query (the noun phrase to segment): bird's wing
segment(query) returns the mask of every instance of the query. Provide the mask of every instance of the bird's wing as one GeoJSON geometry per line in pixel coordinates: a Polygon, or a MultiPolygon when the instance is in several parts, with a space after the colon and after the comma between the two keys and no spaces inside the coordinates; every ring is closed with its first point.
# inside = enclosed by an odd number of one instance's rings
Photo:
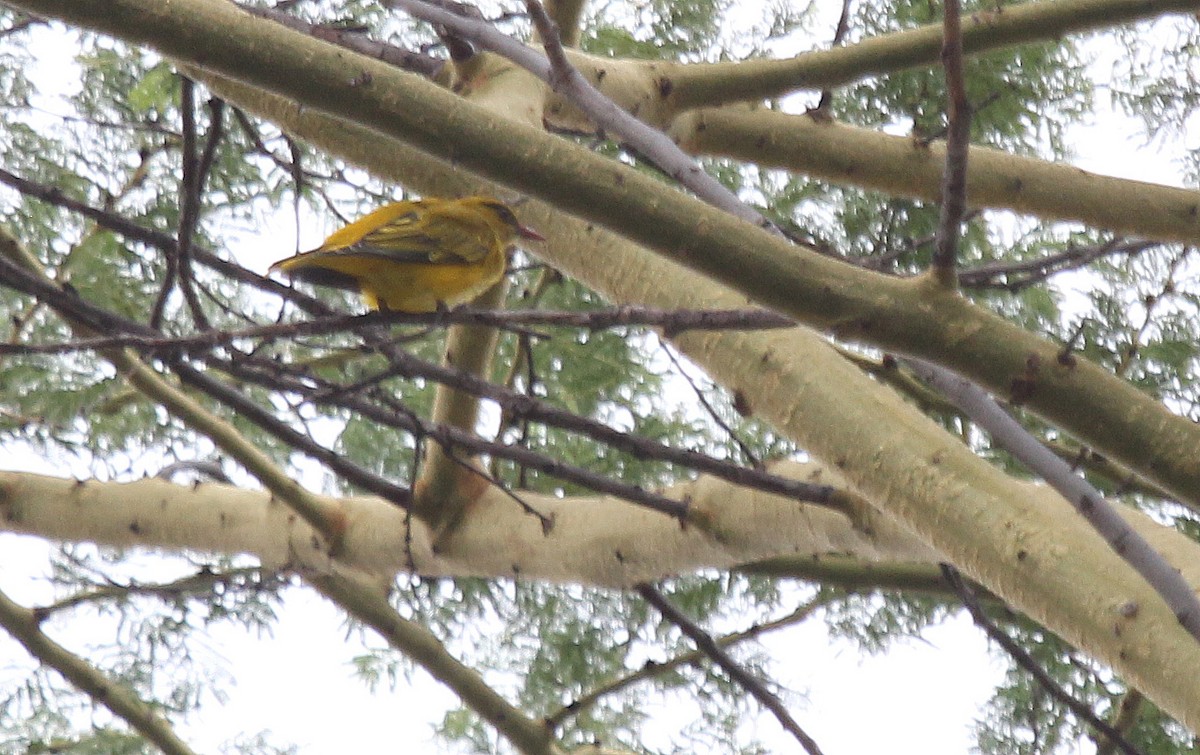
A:
{"type": "Polygon", "coordinates": [[[434,264],[457,264],[478,262],[488,254],[489,246],[481,236],[479,229],[474,229],[452,220],[434,222],[429,218],[423,218],[410,222],[404,218],[399,221],[384,225],[363,236],[358,242],[346,247],[346,251],[384,256],[395,261],[434,264]]]}

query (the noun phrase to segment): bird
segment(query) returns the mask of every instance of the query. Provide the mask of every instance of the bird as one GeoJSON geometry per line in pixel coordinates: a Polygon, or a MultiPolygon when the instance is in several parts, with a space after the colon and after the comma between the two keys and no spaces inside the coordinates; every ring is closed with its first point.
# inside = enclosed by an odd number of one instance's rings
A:
{"type": "Polygon", "coordinates": [[[296,281],[360,292],[369,309],[410,313],[435,312],[472,301],[502,278],[506,271],[508,252],[518,239],[545,240],[538,232],[521,224],[507,204],[489,196],[470,196],[459,199],[431,198],[394,202],[379,208],[333,233],[319,247],[273,263],[271,268],[296,281]]]}

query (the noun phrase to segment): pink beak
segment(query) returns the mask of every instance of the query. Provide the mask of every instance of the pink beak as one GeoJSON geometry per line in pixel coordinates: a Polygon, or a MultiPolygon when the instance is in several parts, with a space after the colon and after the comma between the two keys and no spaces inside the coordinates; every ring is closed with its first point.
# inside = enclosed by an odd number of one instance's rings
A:
{"type": "Polygon", "coordinates": [[[545,241],[545,237],[533,229],[523,226],[518,226],[518,233],[521,237],[533,240],[545,241]]]}

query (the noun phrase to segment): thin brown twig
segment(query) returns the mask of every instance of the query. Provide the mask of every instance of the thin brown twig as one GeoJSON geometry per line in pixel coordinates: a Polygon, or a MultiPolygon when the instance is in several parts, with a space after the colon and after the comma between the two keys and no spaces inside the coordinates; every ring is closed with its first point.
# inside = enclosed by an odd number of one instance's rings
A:
{"type": "MultiPolygon", "coordinates": [[[[604,424],[555,407],[545,401],[499,386],[467,373],[420,359],[403,350],[394,350],[387,356],[392,363],[390,370],[375,377],[376,381],[398,376],[428,378],[496,401],[506,407],[512,415],[529,418],[583,434],[643,458],[654,458],[712,474],[733,483],[840,510],[834,487],[789,479],[725,462],[694,451],[674,448],[614,429],[604,424]]],[[[0,272],[5,272],[7,284],[72,313],[76,317],[109,331],[127,331],[131,335],[114,337],[131,344],[138,338],[160,339],[158,333],[86,302],[78,297],[32,275],[26,275],[10,262],[0,259],[0,272]]],[[[321,459],[331,453],[293,431],[280,427],[276,434],[293,437],[321,459]]],[[[371,482],[366,489],[379,491],[380,482],[371,482]]],[[[243,399],[238,402],[249,411],[253,403],[243,399]]],[[[180,356],[174,356],[172,363],[185,368],[180,356]]],[[[388,497],[395,494],[395,490],[379,493],[388,497]]],[[[340,393],[343,386],[333,386],[340,393]]]]}
{"type": "Polygon", "coordinates": [[[962,33],[959,0],[944,0],[943,45],[941,55],[945,76],[948,101],[948,126],[946,140],[946,160],[943,178],[941,204],[932,260],[935,275],[945,285],[952,286],[957,285],[956,269],[961,226],[967,203],[966,188],[967,166],[970,131],[970,110],[964,82],[962,33]]]}
{"type": "MultiPolygon", "coordinates": [[[[141,226],[119,215],[68,197],[57,187],[41,184],[18,176],[0,167],[0,182],[28,195],[77,213],[95,222],[100,226],[134,241],[173,254],[178,240],[168,234],[141,226]]],[[[298,290],[257,274],[237,264],[222,259],[211,251],[194,245],[192,251],[194,260],[234,280],[284,297],[305,311],[314,314],[330,314],[333,310],[321,301],[298,290]]]]}
{"type": "Polygon", "coordinates": [[[795,326],[791,320],[760,309],[726,310],[666,310],[644,307],[623,306],[584,312],[569,310],[477,310],[466,307],[439,313],[372,312],[363,315],[333,314],[306,321],[252,326],[236,330],[218,329],[178,336],[169,336],[156,332],[119,332],[106,336],[54,343],[0,343],[0,354],[60,354],[127,346],[146,354],[200,354],[244,340],[267,341],[361,331],[383,325],[481,325],[516,331],[523,325],[558,326],[587,329],[592,331],[634,326],[656,327],[675,333],[691,330],[746,330],[769,329],[795,326]]]}
{"type": "Polygon", "coordinates": [[[698,400],[710,418],[737,446],[751,467],[762,470],[763,466],[761,461],[750,447],[744,442],[736,431],[721,417],[700,387],[686,370],[670,344],[662,341],[662,347],[675,369],[686,381],[692,389],[698,400]]]}
{"type": "Polygon", "coordinates": [[[471,474],[477,475],[499,490],[518,505],[524,513],[537,519],[544,535],[549,535],[554,525],[554,516],[544,514],[523,498],[509,485],[490,472],[473,464],[467,459],[462,459],[452,448],[447,450],[447,457],[471,474]]]}
{"type": "MultiPolygon", "coordinates": [[[[843,0],[840,15],[836,24],[834,35],[830,45],[830,49],[838,47],[842,42],[849,30],[849,20],[852,0],[843,0]]],[[[826,113],[832,103],[833,91],[830,87],[824,87],[821,92],[818,104],[813,113],[826,113]]]]}
{"type": "Polygon", "coordinates": [[[695,451],[675,448],[612,428],[607,425],[556,407],[542,400],[496,385],[471,374],[422,360],[408,353],[392,354],[392,365],[384,376],[423,377],[497,402],[515,416],[525,417],[566,430],[579,433],[640,458],[669,462],[715,476],[737,485],[748,487],[839,510],[835,487],[793,480],[717,459],[695,451]]]}
{"type": "MultiPolygon", "coordinates": [[[[426,376],[498,401],[509,401],[513,411],[570,428],[577,428],[598,440],[628,450],[706,471],[741,486],[754,487],[808,502],[839,508],[836,488],[797,481],[730,464],[696,452],[672,448],[616,430],[465,373],[421,360],[402,350],[393,350],[387,355],[393,363],[388,376],[426,376]]],[[[406,507],[412,493],[362,469],[279,421],[255,402],[176,357],[169,361],[181,379],[226,404],[281,439],[329,465],[353,483],[406,507]]],[[[470,432],[451,432],[449,428],[426,425],[413,417],[395,425],[412,432],[421,432],[443,443],[499,455],[602,492],[608,492],[682,519],[687,517],[688,505],[632,486],[615,483],[605,477],[523,449],[483,441],[470,432]]],[[[0,278],[12,287],[38,297],[55,308],[98,329],[158,337],[157,331],[101,309],[0,257],[0,278]]],[[[264,384],[276,389],[310,394],[313,377],[281,385],[278,373],[264,384]]],[[[244,378],[262,380],[261,376],[226,362],[226,368],[244,378]]],[[[371,404],[346,407],[370,412],[371,404]]],[[[330,397],[330,403],[346,402],[346,397],[330,397]]]]}
{"type": "Polygon", "coordinates": [[[1052,275],[1082,267],[1098,259],[1111,255],[1125,255],[1133,257],[1162,243],[1154,241],[1133,241],[1114,239],[1108,242],[1081,246],[1071,246],[1061,252],[1034,259],[1015,262],[989,263],[958,271],[959,286],[977,288],[994,288],[1016,292],[1047,279],[1052,275]]]}
{"type": "MultiPolygon", "coordinates": [[[[546,725],[557,729],[568,717],[575,716],[595,705],[601,698],[618,692],[642,681],[659,677],[687,665],[697,665],[708,656],[699,649],[683,653],[663,662],[648,661],[642,668],[612,680],[593,689],[545,718],[546,725]]],[[[789,614],[774,620],[755,625],[745,630],[714,638],[714,642],[723,648],[755,639],[766,633],[794,625],[807,619],[812,613],[830,602],[832,595],[825,590],[789,614]]]]}
{"type": "MultiPolygon", "coordinates": [[[[221,367],[240,379],[278,390],[299,393],[314,403],[350,409],[379,424],[400,429],[420,437],[429,437],[447,449],[460,448],[476,454],[488,453],[596,491],[609,494],[683,520],[687,519],[689,509],[688,504],[611,478],[526,449],[486,440],[474,434],[452,426],[429,422],[402,405],[398,409],[393,398],[377,394],[372,396],[381,403],[374,404],[354,396],[331,392],[323,396],[311,396],[311,384],[323,385],[315,378],[297,379],[267,374],[224,362],[221,367]]],[[[322,454],[332,453],[321,449],[322,454]]]]}
{"type": "Polygon", "coordinates": [[[392,502],[404,509],[411,505],[412,495],[411,490],[397,485],[348,460],[345,456],[325,447],[287,425],[261,406],[230,386],[180,360],[173,360],[171,367],[184,383],[204,393],[235,411],[241,419],[249,421],[292,447],[321,462],[349,482],[392,502]]]}
{"type": "Polygon", "coordinates": [[[257,587],[269,588],[282,584],[277,575],[264,573],[262,567],[246,567],[217,572],[207,567],[203,567],[195,573],[171,582],[159,584],[108,584],[81,591],[69,597],[51,604],[31,609],[36,619],[41,623],[54,614],[88,603],[110,600],[123,601],[132,596],[149,596],[168,601],[184,596],[210,592],[217,586],[227,586],[249,579],[259,578],[257,587]]]}
{"type": "Polygon", "coordinates": [[[444,65],[443,61],[428,55],[412,51],[390,44],[374,40],[360,31],[343,29],[336,26],[311,23],[276,8],[264,7],[248,3],[237,3],[239,8],[254,15],[269,19],[287,27],[400,68],[430,78],[434,77],[444,65]]]}
{"type": "MultiPolygon", "coordinates": [[[[197,143],[198,129],[195,116],[195,83],[183,76],[181,83],[182,148],[181,153],[182,170],[180,191],[181,205],[176,248],[176,269],[179,286],[196,325],[201,330],[211,329],[211,325],[204,311],[196,292],[197,283],[193,273],[191,252],[201,213],[202,197],[207,169],[211,164],[221,132],[221,125],[217,121],[210,124],[209,136],[202,156],[197,156],[197,143]]],[[[158,322],[152,318],[152,326],[158,328],[158,322]]],[[[161,316],[161,311],[156,308],[156,312],[161,316]]]]}
{"type": "Polygon", "coordinates": [[[1048,694],[1071,710],[1075,715],[1105,736],[1127,755],[1144,755],[1141,751],[1128,742],[1121,733],[1095,714],[1088,706],[1065,691],[1023,647],[987,618],[971,590],[965,583],[961,575],[955,567],[943,562],[940,566],[946,580],[956,592],[976,624],[1011,656],[1017,664],[1027,671],[1048,694]]]}
{"type": "Polygon", "coordinates": [[[636,591],[662,614],[666,620],[677,627],[696,644],[697,648],[715,663],[735,682],[747,691],[775,716],[784,729],[797,739],[810,755],[821,755],[821,751],[815,740],[803,730],[791,715],[777,695],[768,690],[762,681],[736,661],[707,633],[675,606],[655,587],[644,583],[635,587],[636,591]]]}

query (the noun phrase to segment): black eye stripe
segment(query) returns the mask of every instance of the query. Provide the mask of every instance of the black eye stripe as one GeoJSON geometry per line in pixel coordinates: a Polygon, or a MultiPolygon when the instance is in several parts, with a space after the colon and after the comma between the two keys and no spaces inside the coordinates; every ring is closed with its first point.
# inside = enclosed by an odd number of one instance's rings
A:
{"type": "Polygon", "coordinates": [[[498,201],[489,201],[483,204],[497,213],[497,216],[505,223],[513,226],[517,226],[518,222],[510,208],[498,201]]]}

